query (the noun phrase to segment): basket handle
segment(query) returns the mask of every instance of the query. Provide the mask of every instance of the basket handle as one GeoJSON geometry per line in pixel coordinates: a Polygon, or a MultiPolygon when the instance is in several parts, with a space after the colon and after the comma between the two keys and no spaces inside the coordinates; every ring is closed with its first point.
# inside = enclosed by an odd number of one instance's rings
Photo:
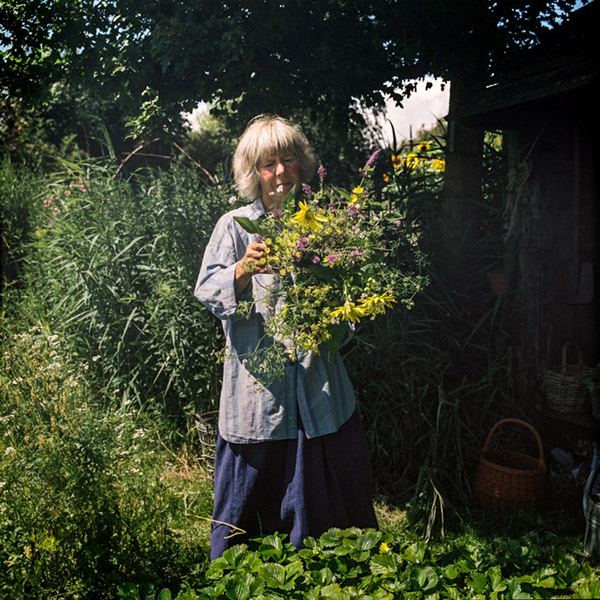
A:
{"type": "Polygon", "coordinates": [[[587,514],[587,508],[588,500],[592,486],[600,472],[600,464],[598,464],[592,471],[589,476],[586,482],[584,490],[583,499],[583,504],[584,516],[588,515],[587,514]]]}
{"type": "Polygon", "coordinates": [[[582,351],[580,347],[576,342],[568,341],[563,344],[562,351],[562,374],[564,375],[566,374],[567,360],[567,350],[570,345],[574,346],[578,353],[578,361],[577,366],[583,366],[583,355],[582,351]]]}
{"type": "Polygon", "coordinates": [[[497,422],[490,431],[485,441],[482,451],[485,452],[493,435],[499,426],[505,423],[510,422],[518,424],[523,426],[530,430],[535,437],[538,445],[539,459],[539,466],[544,470],[546,466],[542,444],[541,438],[535,428],[525,421],[513,418],[505,418],[497,422]]]}

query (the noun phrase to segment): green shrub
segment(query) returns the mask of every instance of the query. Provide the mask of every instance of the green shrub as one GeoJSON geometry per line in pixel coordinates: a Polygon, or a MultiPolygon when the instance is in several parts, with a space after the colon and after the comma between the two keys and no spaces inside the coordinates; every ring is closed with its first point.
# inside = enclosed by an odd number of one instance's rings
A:
{"type": "MultiPolygon", "coordinates": [[[[48,335],[39,327],[29,332],[16,334],[5,341],[0,368],[0,556],[0,596],[14,598],[113,598],[117,585],[128,581],[176,586],[203,563],[205,548],[177,532],[189,525],[191,515],[185,514],[182,500],[163,479],[170,468],[150,422],[129,411],[105,410],[93,401],[83,376],[85,369],[68,363],[58,335],[48,335]]],[[[199,509],[206,517],[210,512],[210,485],[205,477],[199,509]]]]}
{"type": "Polygon", "coordinates": [[[43,200],[43,178],[24,165],[12,163],[5,155],[0,162],[0,263],[1,267],[0,288],[0,293],[4,293],[5,288],[14,286],[19,283],[22,276],[22,262],[26,254],[26,245],[31,242],[32,234],[36,227],[40,217],[43,200]]]}
{"type": "MultiPolygon", "coordinates": [[[[210,600],[223,597],[233,600],[269,599],[310,600],[318,598],[376,600],[443,598],[460,600],[464,598],[588,598],[600,592],[600,581],[589,565],[562,551],[555,551],[548,562],[517,541],[501,539],[491,547],[463,540],[434,548],[429,547],[422,541],[394,537],[380,531],[351,529],[343,530],[331,529],[318,539],[307,538],[305,549],[298,551],[281,536],[276,534],[255,540],[250,546],[240,545],[233,547],[211,563],[205,574],[205,580],[196,582],[177,596],[177,600],[210,600]]],[[[139,600],[141,596],[136,586],[122,586],[121,593],[122,600],[139,600]]],[[[157,595],[155,589],[145,598],[163,600],[172,598],[167,588],[157,595]]]]}
{"type": "Polygon", "coordinates": [[[139,408],[159,408],[162,414],[183,422],[184,413],[192,406],[199,412],[213,408],[217,399],[221,372],[220,357],[223,344],[220,325],[192,296],[205,244],[216,220],[227,206],[228,189],[200,185],[193,174],[183,168],[148,172],[124,181],[113,169],[70,164],[68,176],[53,177],[46,200],[45,221],[34,233],[35,245],[29,255],[26,273],[27,289],[18,300],[21,314],[50,323],[77,356],[93,365],[97,384],[115,406],[133,403],[139,408]]]}

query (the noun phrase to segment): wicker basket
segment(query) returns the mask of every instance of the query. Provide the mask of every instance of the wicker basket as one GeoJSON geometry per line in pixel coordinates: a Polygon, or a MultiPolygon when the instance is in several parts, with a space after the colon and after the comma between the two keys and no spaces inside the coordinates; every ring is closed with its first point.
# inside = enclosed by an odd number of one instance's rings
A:
{"type": "Polygon", "coordinates": [[[586,412],[589,407],[589,388],[586,380],[590,378],[592,369],[583,364],[582,352],[578,345],[572,342],[566,342],[562,349],[562,365],[546,369],[543,378],[543,390],[547,400],[547,409],[563,412],[586,412]],[[569,345],[573,345],[578,350],[578,364],[567,364],[567,350],[569,345]]]}
{"type": "Polygon", "coordinates": [[[473,495],[476,502],[484,508],[496,512],[514,512],[543,506],[547,499],[549,490],[545,461],[541,440],[536,430],[529,424],[522,420],[507,418],[499,421],[490,430],[481,452],[473,483],[473,495]],[[517,423],[530,430],[535,437],[538,445],[539,459],[518,452],[505,450],[492,450],[488,448],[493,435],[501,424],[510,423],[517,423]]]}
{"type": "Polygon", "coordinates": [[[218,411],[211,411],[201,415],[195,412],[191,412],[195,420],[195,425],[199,438],[201,450],[201,457],[210,472],[212,470],[216,447],[218,430],[218,411]]]}

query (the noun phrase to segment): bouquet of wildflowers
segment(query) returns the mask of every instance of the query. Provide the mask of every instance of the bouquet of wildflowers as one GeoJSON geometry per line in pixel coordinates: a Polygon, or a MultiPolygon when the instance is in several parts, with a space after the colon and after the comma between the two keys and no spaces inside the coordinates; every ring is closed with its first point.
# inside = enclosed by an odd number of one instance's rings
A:
{"type": "Polygon", "coordinates": [[[287,341],[287,353],[293,358],[296,352],[320,352],[325,347],[333,354],[350,329],[363,319],[373,319],[400,302],[410,307],[418,288],[414,280],[389,267],[390,241],[386,233],[386,223],[374,209],[375,202],[367,188],[378,152],[374,152],[363,169],[361,182],[350,191],[325,185],[326,170],[322,167],[318,170],[320,185],[315,193],[305,184],[298,198],[293,189],[282,202],[281,207],[261,219],[236,218],[241,226],[251,233],[256,233],[267,246],[266,255],[262,260],[271,273],[280,275],[280,292],[285,300],[282,309],[270,316],[265,324],[266,333],[275,339],[287,341]]]}

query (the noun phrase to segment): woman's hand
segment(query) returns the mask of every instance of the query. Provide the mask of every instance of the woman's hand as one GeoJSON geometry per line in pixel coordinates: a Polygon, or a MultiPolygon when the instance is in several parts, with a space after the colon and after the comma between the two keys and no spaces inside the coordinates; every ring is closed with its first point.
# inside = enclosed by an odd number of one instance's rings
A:
{"type": "Polygon", "coordinates": [[[238,298],[250,282],[253,275],[259,273],[266,273],[270,271],[266,264],[266,253],[267,245],[263,242],[255,242],[250,243],[247,247],[243,258],[236,264],[234,285],[235,289],[236,298],[238,298]]]}

